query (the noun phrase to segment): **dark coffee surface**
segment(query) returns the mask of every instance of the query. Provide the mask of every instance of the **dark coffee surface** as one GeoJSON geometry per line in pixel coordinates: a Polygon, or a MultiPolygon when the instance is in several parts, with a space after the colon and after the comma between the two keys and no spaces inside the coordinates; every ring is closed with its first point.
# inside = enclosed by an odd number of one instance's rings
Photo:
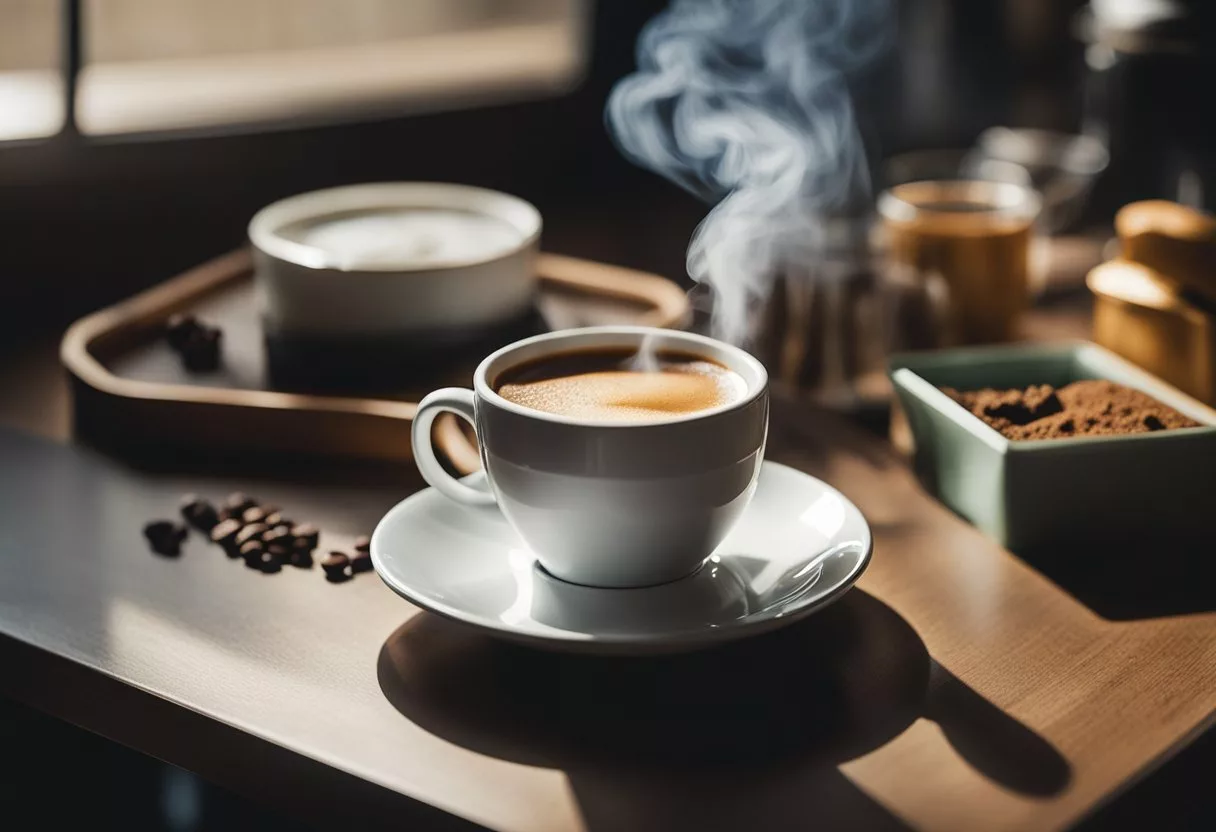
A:
{"type": "Polygon", "coordinates": [[[740,399],[746,394],[746,385],[740,376],[718,363],[700,356],[682,353],[666,352],[647,357],[625,350],[587,350],[563,353],[510,368],[493,381],[496,391],[509,401],[537,410],[596,421],[655,421],[721,406],[740,399]]]}

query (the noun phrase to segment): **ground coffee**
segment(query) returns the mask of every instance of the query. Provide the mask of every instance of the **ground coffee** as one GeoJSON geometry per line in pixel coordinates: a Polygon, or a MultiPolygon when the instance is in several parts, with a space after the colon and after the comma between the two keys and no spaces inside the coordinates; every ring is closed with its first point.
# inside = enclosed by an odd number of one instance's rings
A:
{"type": "Polygon", "coordinates": [[[944,387],[944,392],[976,416],[1010,439],[1047,439],[1086,436],[1120,435],[1199,426],[1197,422],[1138,390],[1105,380],[1083,380],[1056,389],[1049,385],[1033,385],[1024,389],[986,389],[962,392],[944,387]]]}

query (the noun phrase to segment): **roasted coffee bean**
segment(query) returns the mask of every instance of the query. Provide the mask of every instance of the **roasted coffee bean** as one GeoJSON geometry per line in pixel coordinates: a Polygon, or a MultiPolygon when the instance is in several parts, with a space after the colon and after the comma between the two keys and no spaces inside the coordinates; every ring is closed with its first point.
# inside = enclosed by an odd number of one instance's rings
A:
{"type": "Polygon", "coordinates": [[[177,524],[172,521],[152,521],[147,523],[143,524],[143,536],[149,539],[156,538],[162,539],[169,538],[176,538],[175,529],[177,524]]]}
{"type": "Polygon", "coordinates": [[[220,349],[222,334],[219,329],[200,325],[197,329],[192,330],[187,334],[184,342],[178,350],[185,368],[192,372],[212,372],[220,366],[220,349]]]}
{"type": "Polygon", "coordinates": [[[196,316],[185,314],[174,314],[166,322],[166,339],[173,349],[179,351],[183,350],[191,334],[202,327],[196,316]]]}
{"type": "Polygon", "coordinates": [[[292,534],[296,538],[297,544],[304,542],[310,550],[315,549],[319,541],[319,531],[315,525],[306,522],[292,526],[292,534]]]}
{"type": "Polygon", "coordinates": [[[372,560],[369,552],[356,552],[350,562],[352,574],[355,574],[372,571],[373,567],[372,560]]]}
{"type": "Polygon", "coordinates": [[[267,555],[266,546],[259,540],[254,539],[242,544],[240,548],[240,553],[246,564],[249,568],[261,569],[264,561],[267,555]]]}
{"type": "Polygon", "coordinates": [[[252,540],[258,540],[265,543],[265,536],[269,529],[264,523],[252,523],[242,527],[236,535],[235,538],[237,544],[242,545],[246,542],[252,540]]]}
{"type": "Polygon", "coordinates": [[[332,551],[321,563],[321,567],[325,573],[328,581],[339,582],[346,580],[351,576],[349,571],[350,561],[349,557],[342,552],[332,551]]]}
{"type": "Polygon", "coordinates": [[[240,518],[244,511],[257,505],[256,501],[248,495],[242,492],[233,492],[225,499],[220,508],[221,519],[240,518]]]}
{"type": "Polygon", "coordinates": [[[370,552],[370,546],[371,544],[370,537],[366,536],[360,536],[355,539],[353,546],[356,552],[370,552]]]}
{"type": "Polygon", "coordinates": [[[266,513],[260,506],[255,506],[245,510],[242,514],[241,518],[245,524],[252,524],[265,522],[266,513]]]}
{"type": "Polygon", "coordinates": [[[267,544],[277,543],[290,548],[294,541],[290,528],[284,525],[280,525],[269,529],[263,533],[262,540],[267,544]]]}
{"type": "Polygon", "coordinates": [[[252,540],[247,542],[240,547],[240,555],[248,567],[257,569],[261,569],[261,561],[265,551],[263,544],[257,540],[252,540]]]}
{"type": "Polygon", "coordinates": [[[281,568],[281,564],[278,558],[269,552],[264,550],[260,550],[255,552],[251,552],[245,559],[246,566],[265,572],[278,572],[281,568]]]}
{"type": "Polygon", "coordinates": [[[225,506],[241,511],[254,506],[259,502],[253,497],[244,492],[239,491],[235,491],[228,494],[223,502],[225,506]]]}
{"type": "Polygon", "coordinates": [[[268,512],[263,521],[272,527],[282,525],[293,526],[292,521],[287,518],[277,509],[272,511],[268,509],[262,509],[268,512]]]}
{"type": "Polygon", "coordinates": [[[183,517],[188,523],[201,531],[209,533],[214,526],[219,522],[218,512],[212,504],[197,495],[189,494],[182,498],[180,510],[183,517]]]}
{"type": "Polygon", "coordinates": [[[180,330],[178,352],[184,352],[190,348],[191,344],[201,341],[210,340],[214,337],[212,333],[220,332],[218,328],[212,326],[194,317],[191,323],[184,325],[180,330]]]}
{"type": "Polygon", "coordinates": [[[272,543],[267,546],[267,551],[282,562],[288,559],[292,551],[290,546],[282,543],[272,543]]]}
{"type": "Polygon", "coordinates": [[[295,538],[292,548],[290,559],[293,565],[305,567],[311,567],[313,563],[313,550],[316,548],[306,538],[295,538]]]}
{"type": "Polygon", "coordinates": [[[240,522],[234,519],[227,519],[221,521],[213,527],[210,533],[210,539],[215,543],[226,546],[235,542],[235,539],[242,526],[240,522]]]}
{"type": "Polygon", "coordinates": [[[187,535],[186,527],[169,520],[157,520],[148,523],[144,527],[143,532],[151,547],[156,553],[169,556],[179,555],[182,543],[187,535]]]}

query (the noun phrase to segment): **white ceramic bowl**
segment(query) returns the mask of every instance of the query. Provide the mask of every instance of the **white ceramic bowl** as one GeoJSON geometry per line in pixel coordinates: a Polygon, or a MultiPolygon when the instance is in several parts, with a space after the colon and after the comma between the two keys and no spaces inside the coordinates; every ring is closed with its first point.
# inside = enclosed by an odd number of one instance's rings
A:
{"type": "Polygon", "coordinates": [[[472,331],[523,316],[531,309],[537,285],[535,264],[542,224],[540,213],[530,203],[508,194],[468,186],[438,183],[388,182],[340,187],[293,196],[263,208],[252,218],[247,231],[253,246],[260,306],[267,335],[321,338],[408,338],[455,331],[472,331]],[[438,234],[419,227],[419,220],[436,223],[435,217],[447,217],[438,234]],[[351,220],[362,224],[351,236],[351,220]]]}

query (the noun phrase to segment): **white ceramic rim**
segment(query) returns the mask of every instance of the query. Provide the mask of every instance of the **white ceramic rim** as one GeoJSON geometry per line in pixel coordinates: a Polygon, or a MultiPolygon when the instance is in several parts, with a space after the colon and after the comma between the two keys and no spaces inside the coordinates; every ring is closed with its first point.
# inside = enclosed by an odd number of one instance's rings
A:
{"type": "MultiPolygon", "coordinates": [[[[764,470],[776,470],[813,481],[837,496],[860,521],[864,533],[859,555],[848,574],[833,586],[821,586],[818,579],[799,594],[803,604],[778,616],[764,614],[736,619],[731,625],[650,635],[598,634],[586,638],[557,628],[541,633],[521,631],[499,621],[491,621],[432,597],[416,593],[384,566],[381,554],[384,522],[392,515],[405,510],[405,506],[426,490],[416,492],[390,509],[378,523],[372,534],[371,556],[376,573],[389,588],[414,606],[480,632],[491,631],[506,639],[521,644],[591,653],[635,650],[658,653],[673,652],[737,640],[770,631],[798,621],[832,604],[852,589],[871,563],[874,549],[873,531],[861,510],[840,491],[824,481],[801,470],[765,459],[759,476],[764,476],[764,470]],[[816,588],[822,591],[816,596],[816,588]]],[[[830,556],[842,550],[837,544],[824,549],[817,557],[830,556]]],[[[634,588],[598,588],[604,592],[629,592],[634,588]]],[[[495,506],[486,510],[499,511],[495,506]]]]}
{"type": "Polygon", "coordinates": [[[1013,183],[976,179],[929,179],[898,184],[882,192],[878,197],[877,206],[878,213],[887,220],[898,222],[912,222],[923,216],[953,216],[983,218],[1013,218],[1033,220],[1041,211],[1041,201],[1037,192],[1030,187],[1013,183]],[[963,212],[937,208],[908,198],[908,192],[918,189],[932,189],[942,192],[959,192],[944,199],[973,201],[987,206],[974,211],[963,212]]]}
{"type": "Polygon", "coordinates": [[[250,242],[267,255],[304,268],[362,273],[386,273],[427,272],[473,266],[509,258],[535,245],[540,237],[543,224],[540,212],[526,200],[503,192],[466,185],[432,182],[377,182],[344,186],[302,193],[274,202],[258,211],[250,221],[247,231],[250,242]],[[290,240],[280,235],[280,229],[292,224],[363,211],[405,208],[434,208],[465,211],[495,218],[508,224],[519,233],[520,239],[515,245],[483,257],[409,264],[373,265],[348,270],[332,260],[326,250],[290,240]]]}
{"type": "MultiPolygon", "coordinates": [[[[744,408],[766,393],[768,386],[768,374],[762,363],[743,349],[703,335],[676,330],[642,326],[610,325],[560,330],[526,338],[503,347],[483,359],[474,373],[474,390],[478,397],[501,409],[536,420],[566,425],[593,428],[639,428],[693,422],[744,408]],[[692,352],[697,352],[697,347],[704,347],[708,353],[721,352],[728,354],[735,365],[726,367],[741,375],[749,387],[747,395],[736,401],[681,416],[658,420],[602,421],[575,418],[528,408],[505,399],[492,389],[487,376],[490,367],[513,352],[536,344],[554,342],[553,355],[562,352],[561,342],[598,335],[637,336],[639,346],[649,336],[688,345],[692,352]],[[748,379],[746,373],[752,373],[752,379],[748,379]],[[746,369],[740,373],[739,365],[746,369]]],[[[670,349],[666,343],[659,349],[670,349]]]]}

